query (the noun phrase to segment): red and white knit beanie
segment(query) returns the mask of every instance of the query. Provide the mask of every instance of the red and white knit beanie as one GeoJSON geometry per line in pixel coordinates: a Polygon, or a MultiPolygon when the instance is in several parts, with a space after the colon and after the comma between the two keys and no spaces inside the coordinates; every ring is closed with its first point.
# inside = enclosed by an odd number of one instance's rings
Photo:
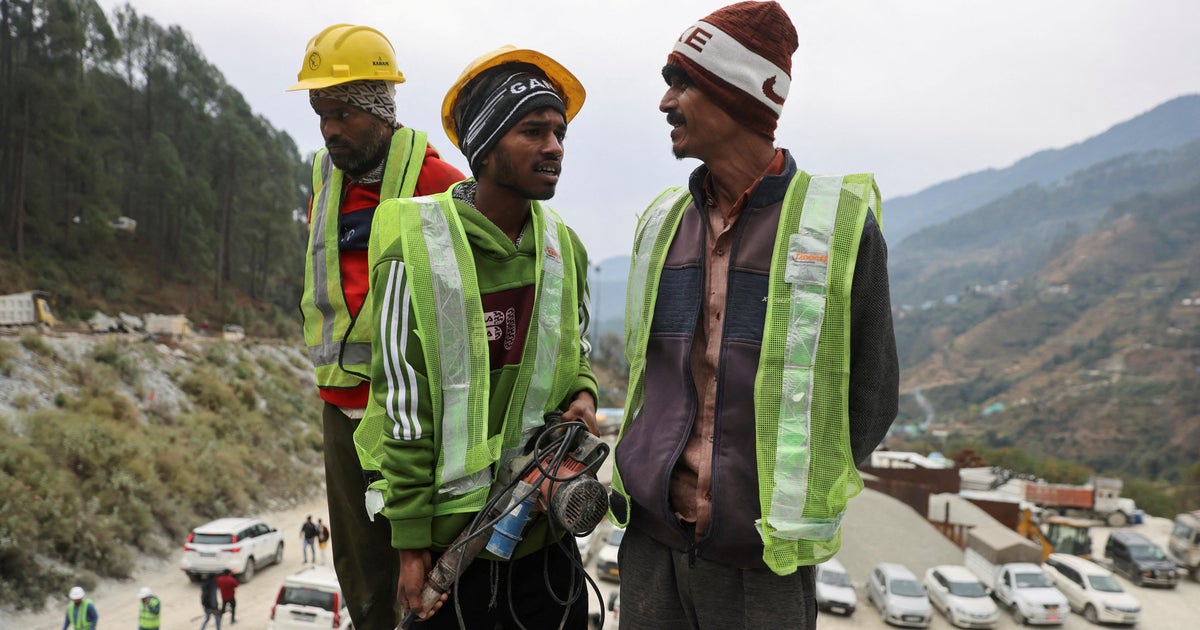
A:
{"type": "Polygon", "coordinates": [[[789,17],[778,2],[743,1],[721,8],[686,29],[676,42],[664,69],[664,77],[669,80],[671,66],[682,69],[693,84],[697,86],[719,107],[750,129],[773,140],[775,128],[790,87],[791,58],[798,47],[797,33],[789,17]]]}

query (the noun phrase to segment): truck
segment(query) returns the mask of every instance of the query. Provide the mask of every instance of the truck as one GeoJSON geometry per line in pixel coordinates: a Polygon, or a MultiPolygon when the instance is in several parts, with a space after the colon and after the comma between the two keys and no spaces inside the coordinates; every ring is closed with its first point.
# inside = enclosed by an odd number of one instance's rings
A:
{"type": "Polygon", "coordinates": [[[172,315],[147,314],[144,320],[146,333],[156,337],[167,337],[175,339],[180,339],[191,336],[193,331],[190,322],[185,315],[179,314],[172,315]]]}
{"type": "Polygon", "coordinates": [[[1132,499],[1120,497],[1123,483],[1120,479],[1113,478],[1096,477],[1084,485],[1056,484],[1038,482],[1025,484],[1024,500],[1043,509],[1050,515],[1071,516],[1104,520],[1110,527],[1121,527],[1137,522],[1137,509],[1132,499]]]}
{"type": "Polygon", "coordinates": [[[1008,610],[1017,624],[1062,624],[1069,613],[1069,605],[1064,595],[1056,589],[1040,566],[1043,554],[1041,547],[1012,530],[999,524],[984,524],[972,528],[967,536],[964,554],[964,565],[978,577],[1001,608],[1008,610]]]}
{"type": "Polygon", "coordinates": [[[50,307],[51,295],[44,291],[37,290],[0,296],[0,326],[8,327],[25,326],[40,326],[53,327],[56,322],[50,307]]]}
{"type": "Polygon", "coordinates": [[[1167,554],[1176,565],[1187,570],[1191,578],[1195,581],[1200,582],[1200,509],[1176,515],[1167,547],[1167,554]]]}

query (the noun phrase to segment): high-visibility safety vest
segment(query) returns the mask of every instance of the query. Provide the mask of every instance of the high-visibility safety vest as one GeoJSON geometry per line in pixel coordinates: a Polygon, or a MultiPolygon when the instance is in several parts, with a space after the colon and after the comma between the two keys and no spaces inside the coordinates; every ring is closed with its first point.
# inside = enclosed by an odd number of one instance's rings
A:
{"type": "Polygon", "coordinates": [[[149,604],[144,600],[140,600],[139,625],[139,630],[156,630],[160,628],[161,606],[160,600],[156,597],[152,596],[148,598],[149,604]]]}
{"type": "Polygon", "coordinates": [[[87,619],[87,612],[93,605],[92,599],[84,599],[76,603],[74,600],[68,603],[67,615],[71,622],[71,626],[76,630],[91,630],[93,627],[93,623],[87,619]]]}
{"type": "MultiPolygon", "coordinates": [[[[378,207],[372,229],[368,256],[373,266],[384,257],[402,256],[417,328],[421,338],[434,419],[439,425],[440,453],[435,475],[439,493],[435,516],[481,508],[492,481],[491,466],[514,453],[544,421],[544,414],[554,409],[566,397],[577,375],[580,356],[578,297],[574,252],[569,232],[559,216],[533,200],[531,214],[537,260],[534,305],[520,367],[500,434],[490,437],[488,420],[490,371],[488,340],[473,253],[452,195],[451,191],[432,196],[388,201],[378,207]]],[[[354,434],[363,468],[379,470],[383,438],[392,422],[386,414],[367,414],[354,434]]],[[[381,322],[404,316],[381,311],[381,322]]]]}
{"type": "MultiPolygon", "coordinates": [[[[771,262],[764,329],[754,389],[757,470],[761,516],[755,524],[764,544],[763,561],[778,575],[793,573],[798,566],[817,564],[833,556],[840,547],[840,525],[848,501],[864,487],[850,453],[848,408],[850,295],[859,241],[868,212],[881,219],[880,195],[871,174],[810,177],[800,172],[792,181],[783,201],[771,262]]],[[[620,439],[640,412],[647,393],[643,390],[647,346],[664,260],[692,195],[679,186],[661,194],[639,220],[631,264],[626,313],[626,346],[630,369],[630,382],[620,439]]],[[[613,489],[630,501],[619,472],[614,466],[613,489]]]]}
{"type": "MultiPolygon", "coordinates": [[[[305,290],[300,302],[306,344],[319,387],[351,388],[366,380],[370,365],[371,325],[355,325],[356,320],[371,321],[370,300],[366,299],[357,316],[353,318],[345,301],[340,268],[339,235],[344,172],[334,167],[326,150],[322,149],[313,161],[313,197],[305,272],[305,290]]],[[[381,187],[381,201],[414,194],[427,146],[426,133],[406,128],[394,130],[381,187]]]]}

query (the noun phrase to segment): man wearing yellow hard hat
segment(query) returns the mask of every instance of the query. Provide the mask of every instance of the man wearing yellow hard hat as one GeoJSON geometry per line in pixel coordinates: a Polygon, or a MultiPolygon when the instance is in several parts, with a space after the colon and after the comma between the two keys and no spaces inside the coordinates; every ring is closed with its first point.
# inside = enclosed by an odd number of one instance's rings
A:
{"type": "Polygon", "coordinates": [[[553,197],[562,171],[566,128],[583,103],[584,91],[577,79],[556,61],[539,52],[505,46],[473,61],[450,89],[443,104],[443,123],[448,136],[466,157],[474,176],[433,197],[385,201],[376,213],[370,248],[375,325],[371,403],[354,439],[367,459],[375,458],[385,479],[383,515],[391,522],[393,544],[401,559],[398,602],[417,617],[416,628],[460,628],[484,628],[586,628],[588,599],[575,541],[543,514],[534,515],[512,550],[483,552],[461,571],[448,596],[423,604],[420,595],[429,569],[465,528],[474,531],[493,485],[503,486],[496,469],[544,426],[546,413],[561,412],[564,421],[579,421],[595,434],[596,382],[588,361],[587,254],[576,234],[542,202],[553,197]]]}
{"type": "Polygon", "coordinates": [[[395,626],[395,586],[398,573],[387,523],[364,507],[364,493],[378,471],[364,471],[353,444],[353,433],[368,403],[371,335],[367,247],[372,219],[380,200],[441,192],[465,176],[443,160],[427,141],[425,133],[402,126],[396,121],[395,84],[404,82],[392,45],[380,31],[364,26],[337,24],[324,29],[309,41],[297,80],[287,91],[308,90],[310,106],[318,116],[325,147],[316,156],[313,166],[313,192],[309,213],[310,232],[305,263],[305,290],[301,300],[305,339],[324,406],[323,421],[327,492],[331,527],[339,533],[333,547],[334,564],[354,626],[360,630],[391,629],[395,626]]]}

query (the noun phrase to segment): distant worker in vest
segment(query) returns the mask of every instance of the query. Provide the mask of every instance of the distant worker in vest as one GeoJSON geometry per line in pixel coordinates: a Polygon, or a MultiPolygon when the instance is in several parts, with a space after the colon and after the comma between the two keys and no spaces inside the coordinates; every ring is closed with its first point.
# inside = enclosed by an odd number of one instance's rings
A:
{"type": "Polygon", "coordinates": [[[79,586],[73,586],[68,593],[69,601],[67,606],[63,629],[73,628],[77,630],[94,630],[98,623],[98,614],[94,604],[90,598],[86,598],[84,589],[79,586]]]}
{"type": "Polygon", "coordinates": [[[848,500],[864,487],[856,469],[884,437],[897,412],[898,369],[878,192],[871,175],[815,176],[800,170],[791,152],[774,146],[774,135],[791,80],[791,57],[799,45],[796,30],[779,2],[750,2],[727,5],[687,28],[674,44],[662,73],[668,86],[658,108],[666,115],[674,156],[701,160],[685,186],[665,191],[640,217],[633,248],[626,317],[626,352],[631,367],[625,418],[615,453],[611,517],[627,528],[619,552],[621,628],[687,629],[814,628],[816,620],[814,566],[836,554],[841,543],[840,525],[848,500]]]}
{"type": "Polygon", "coordinates": [[[323,401],[324,449],[329,517],[343,544],[333,546],[334,565],[354,626],[360,630],[393,629],[397,565],[391,561],[390,526],[382,519],[370,520],[363,503],[366,483],[351,439],[368,401],[371,338],[370,313],[363,311],[368,291],[367,248],[371,220],[381,199],[439,193],[465,176],[440,158],[423,133],[401,125],[396,120],[395,84],[405,82],[390,41],[378,30],[340,23],[323,30],[309,41],[294,90],[308,90],[310,105],[318,117],[325,146],[315,157],[309,216],[310,233],[305,262],[305,290],[301,300],[305,339],[323,401]]]}
{"type": "Polygon", "coordinates": [[[236,597],[236,590],[240,584],[238,580],[232,573],[231,569],[224,569],[220,575],[215,578],[216,585],[219,591],[221,600],[221,610],[222,616],[227,610],[230,615],[230,623],[235,625],[237,604],[236,597]]]}
{"type": "Polygon", "coordinates": [[[144,586],[139,589],[138,597],[139,601],[139,613],[138,626],[139,630],[159,630],[161,623],[161,603],[158,597],[154,595],[152,589],[146,586],[144,586]]]}
{"type": "Polygon", "coordinates": [[[524,439],[546,425],[545,413],[561,410],[564,421],[581,421],[594,434],[597,384],[588,360],[587,254],[577,235],[543,201],[552,198],[563,171],[564,140],[569,124],[584,103],[584,88],[569,70],[541,52],[506,46],[478,57],[467,67],[443,100],[442,117],[447,136],[464,153],[474,177],[434,197],[383,202],[376,215],[370,249],[376,330],[371,404],[355,438],[364,452],[377,453],[385,483],[382,513],[392,525],[392,543],[399,551],[401,570],[398,598],[404,609],[418,615],[414,628],[459,628],[457,601],[465,628],[587,628],[587,594],[569,599],[571,579],[582,586],[583,574],[571,576],[578,552],[573,540],[552,537],[545,514],[534,515],[508,561],[484,551],[461,573],[456,589],[424,609],[419,595],[432,565],[484,506],[499,459],[526,443],[524,439]]]}

